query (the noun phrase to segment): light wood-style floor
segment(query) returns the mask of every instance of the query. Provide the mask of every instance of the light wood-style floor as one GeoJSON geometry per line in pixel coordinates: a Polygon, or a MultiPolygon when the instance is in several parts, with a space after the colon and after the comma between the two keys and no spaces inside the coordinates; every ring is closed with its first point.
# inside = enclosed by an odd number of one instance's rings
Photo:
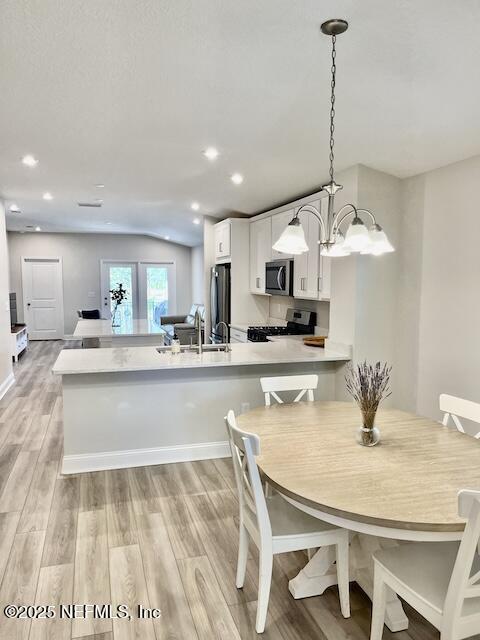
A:
{"type": "MultiPolygon", "coordinates": [[[[51,367],[64,342],[36,342],[15,367],[17,383],[0,402],[0,639],[63,640],[78,638],[85,640],[228,640],[257,638],[254,627],[257,576],[257,557],[255,550],[249,562],[245,589],[237,590],[234,581],[237,549],[237,507],[232,470],[228,459],[176,464],[66,476],[59,474],[62,445],[62,405],[60,381],[50,374],[51,367]],[[162,616],[156,620],[57,620],[9,620],[2,615],[5,604],[53,604],[72,603],[108,603],[161,608],[162,616]]],[[[274,575],[265,640],[368,640],[371,602],[355,584],[351,586],[352,616],[348,621],[341,618],[336,587],[328,589],[325,595],[296,602],[289,594],[287,582],[307,562],[304,553],[280,555],[274,566],[274,575]]],[[[440,635],[411,609],[406,608],[412,624],[409,631],[392,634],[385,628],[384,640],[434,640],[440,635]]]]}

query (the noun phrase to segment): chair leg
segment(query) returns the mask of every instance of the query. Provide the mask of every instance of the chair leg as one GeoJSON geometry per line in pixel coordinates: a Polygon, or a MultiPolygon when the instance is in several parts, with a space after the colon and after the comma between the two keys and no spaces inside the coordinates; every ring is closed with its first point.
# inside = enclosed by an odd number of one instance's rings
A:
{"type": "Polygon", "coordinates": [[[243,524],[240,524],[239,535],[239,545],[237,566],[236,583],[237,588],[242,588],[244,584],[247,562],[248,554],[249,538],[247,530],[243,524]]]}
{"type": "Polygon", "coordinates": [[[387,589],[380,569],[375,564],[374,575],[374,586],[373,597],[372,618],[371,633],[370,640],[382,640],[386,608],[386,599],[387,589]]]}
{"type": "Polygon", "coordinates": [[[263,633],[265,629],[266,619],[268,607],[272,575],[273,561],[273,554],[271,552],[260,551],[259,566],[259,584],[257,608],[256,623],[256,633],[263,633]]]}
{"type": "Polygon", "coordinates": [[[349,547],[348,532],[342,541],[342,542],[336,545],[336,559],[337,579],[341,610],[342,614],[344,618],[350,618],[350,612],[349,579],[349,547]]]}

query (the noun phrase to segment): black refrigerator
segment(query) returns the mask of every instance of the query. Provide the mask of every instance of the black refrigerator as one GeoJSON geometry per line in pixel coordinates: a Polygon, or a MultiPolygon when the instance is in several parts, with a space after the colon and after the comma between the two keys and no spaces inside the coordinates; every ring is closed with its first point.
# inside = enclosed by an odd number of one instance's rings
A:
{"type": "Polygon", "coordinates": [[[230,264],[222,264],[212,267],[211,272],[211,334],[210,339],[212,343],[223,343],[227,341],[228,331],[224,325],[217,326],[220,321],[230,325],[231,295],[230,285],[231,281],[230,276],[230,264]]]}

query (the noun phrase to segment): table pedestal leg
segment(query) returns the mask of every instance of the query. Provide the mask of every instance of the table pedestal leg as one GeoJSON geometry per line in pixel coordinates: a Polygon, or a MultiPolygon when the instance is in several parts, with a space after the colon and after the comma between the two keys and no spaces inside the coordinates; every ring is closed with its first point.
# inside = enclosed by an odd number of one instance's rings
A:
{"type": "MultiPolygon", "coordinates": [[[[320,548],[295,578],[289,581],[289,589],[294,598],[298,599],[322,594],[328,587],[337,583],[334,546],[320,548]]],[[[367,595],[372,599],[373,591],[373,566],[372,553],[379,549],[398,545],[396,541],[353,533],[350,550],[350,579],[357,582],[367,595]]],[[[388,628],[394,632],[408,629],[408,621],[400,601],[395,593],[390,589],[387,598],[387,606],[385,622],[388,628]]]]}

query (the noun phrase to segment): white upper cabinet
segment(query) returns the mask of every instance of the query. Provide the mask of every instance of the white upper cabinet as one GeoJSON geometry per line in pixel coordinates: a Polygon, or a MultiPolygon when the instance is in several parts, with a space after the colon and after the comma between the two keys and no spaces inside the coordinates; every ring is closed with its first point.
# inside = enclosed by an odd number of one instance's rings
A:
{"type": "MultiPolygon", "coordinates": [[[[287,211],[276,214],[272,216],[271,220],[272,230],[271,228],[272,236],[272,246],[277,241],[284,230],[289,223],[292,219],[294,215],[294,209],[292,209],[287,211]]],[[[293,258],[293,255],[281,253],[272,249],[272,259],[289,259],[293,258]]]]}
{"type": "Polygon", "coordinates": [[[214,229],[215,249],[215,258],[216,262],[227,262],[230,260],[231,250],[231,225],[229,220],[225,220],[215,225],[214,229]]]}
{"type": "MultiPolygon", "coordinates": [[[[320,231],[319,222],[313,214],[307,211],[300,212],[299,219],[304,231],[306,240],[309,250],[302,254],[294,256],[294,297],[305,299],[318,299],[319,273],[319,247],[320,231]]],[[[320,205],[320,201],[315,201],[311,203],[318,209],[320,205]]]]}
{"type": "Polygon", "coordinates": [[[265,264],[272,259],[272,230],[271,217],[258,220],[250,224],[250,289],[252,293],[261,294],[265,294],[265,264]]]}

